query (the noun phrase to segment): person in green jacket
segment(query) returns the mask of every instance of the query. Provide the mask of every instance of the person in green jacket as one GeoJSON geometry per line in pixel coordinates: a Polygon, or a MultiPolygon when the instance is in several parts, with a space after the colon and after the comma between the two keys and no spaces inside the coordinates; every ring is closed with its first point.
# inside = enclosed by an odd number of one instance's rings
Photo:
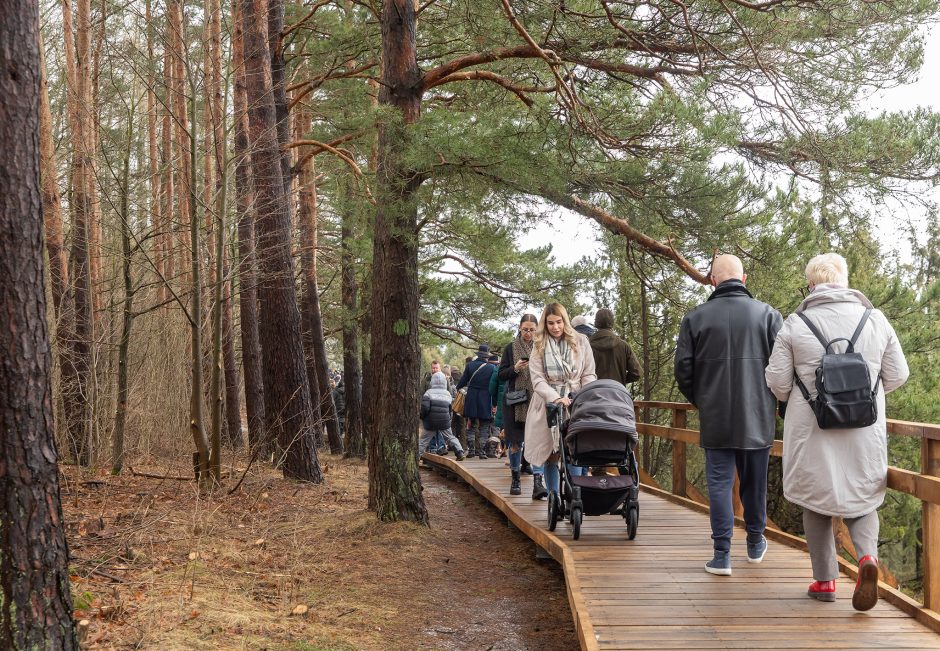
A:
{"type": "Polygon", "coordinates": [[[495,406],[494,419],[495,428],[502,429],[503,425],[503,401],[505,392],[506,382],[498,379],[497,375],[493,375],[490,380],[489,391],[495,406]]]}

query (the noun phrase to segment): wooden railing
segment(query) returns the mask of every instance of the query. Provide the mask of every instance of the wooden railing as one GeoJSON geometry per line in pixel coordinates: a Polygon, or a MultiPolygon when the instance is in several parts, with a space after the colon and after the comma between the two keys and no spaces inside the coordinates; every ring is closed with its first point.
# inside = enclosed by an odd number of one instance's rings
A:
{"type": "MultiPolygon", "coordinates": [[[[917,423],[887,419],[887,430],[889,434],[921,439],[921,473],[889,466],[887,482],[889,488],[913,496],[922,502],[923,584],[924,604],[919,603],[895,589],[897,585],[887,571],[885,579],[894,586],[882,586],[882,594],[888,600],[940,632],[940,531],[940,425],[917,423]]],[[[637,423],[638,434],[670,440],[672,444],[672,480],[671,495],[691,506],[707,507],[707,500],[687,478],[687,445],[699,443],[699,431],[687,427],[688,413],[696,408],[687,403],[647,401],[635,401],[637,412],[643,409],[665,410],[671,413],[671,424],[667,426],[641,422],[637,423]]],[[[805,548],[805,541],[781,531],[768,521],[768,531],[774,533],[774,538],[793,546],[805,548]]],[[[642,479],[653,491],[667,493],[655,480],[644,473],[642,479]]],[[[846,551],[856,558],[843,524],[840,541],[846,551]]],[[[771,452],[772,456],[781,457],[783,452],[783,441],[775,440],[771,452]]],[[[740,517],[743,511],[737,497],[737,480],[734,492],[736,516],[740,517]]],[[[855,575],[855,567],[844,561],[841,567],[851,575],[855,575]]]]}

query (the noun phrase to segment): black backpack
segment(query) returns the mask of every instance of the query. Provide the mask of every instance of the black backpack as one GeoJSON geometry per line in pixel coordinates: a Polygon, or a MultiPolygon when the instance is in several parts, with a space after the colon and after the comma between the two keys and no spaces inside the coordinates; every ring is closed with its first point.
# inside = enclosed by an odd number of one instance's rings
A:
{"type": "Polygon", "coordinates": [[[806,387],[795,373],[796,382],[804,398],[813,410],[818,426],[822,429],[841,429],[866,427],[875,423],[878,417],[876,399],[881,379],[880,373],[872,390],[868,364],[860,353],[855,352],[854,345],[869,317],[872,310],[866,309],[851,338],[837,338],[827,342],[815,325],[802,313],[797,314],[825,348],[821,364],[815,371],[816,398],[812,399],[806,387]],[[829,352],[833,344],[845,340],[849,345],[844,353],[829,352]]]}

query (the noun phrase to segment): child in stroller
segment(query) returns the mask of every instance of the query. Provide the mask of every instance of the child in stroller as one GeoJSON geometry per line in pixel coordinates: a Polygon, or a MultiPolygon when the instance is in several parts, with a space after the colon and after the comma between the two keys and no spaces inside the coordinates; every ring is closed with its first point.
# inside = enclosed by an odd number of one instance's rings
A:
{"type": "Polygon", "coordinates": [[[574,540],[579,539],[583,516],[598,516],[608,514],[619,514],[625,519],[629,540],[635,539],[639,513],[638,495],[639,475],[634,450],[638,440],[636,429],[633,401],[623,384],[613,380],[598,380],[587,385],[572,398],[568,419],[557,406],[551,405],[548,412],[549,426],[558,428],[561,471],[560,494],[553,491],[548,498],[548,530],[554,531],[559,520],[567,517],[571,523],[574,540]],[[619,475],[572,476],[568,466],[588,466],[618,469],[619,475]]]}

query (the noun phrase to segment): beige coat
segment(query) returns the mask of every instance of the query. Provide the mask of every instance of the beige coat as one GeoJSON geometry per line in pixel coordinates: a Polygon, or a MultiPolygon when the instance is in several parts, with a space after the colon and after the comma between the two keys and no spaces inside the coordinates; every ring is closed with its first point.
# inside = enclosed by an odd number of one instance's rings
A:
{"type": "MultiPolygon", "coordinates": [[[[873,387],[879,372],[883,382],[877,396],[878,420],[871,427],[820,430],[811,409],[793,380],[794,369],[811,394],[815,398],[815,370],[821,363],[824,347],[795,313],[787,318],[777,337],[765,374],[767,385],[779,400],[788,402],[784,426],[783,485],[785,497],[793,503],[820,514],[852,518],[866,515],[879,507],[884,499],[887,480],[887,447],[885,413],[885,394],[901,386],[909,376],[908,366],[894,330],[884,315],[876,308],[860,334],[855,347],[868,363],[873,387]]],[[[866,308],[872,307],[870,301],[859,291],[820,286],[798,307],[817,327],[825,338],[850,337],[866,308]]],[[[843,351],[846,343],[840,342],[835,350],[843,351]]]]}
{"type": "MultiPolygon", "coordinates": [[[[545,375],[544,352],[538,355],[534,353],[528,365],[534,392],[530,400],[525,423],[525,457],[532,465],[542,465],[558,447],[547,425],[546,412],[546,405],[562,397],[549,384],[545,375]]],[[[574,370],[569,382],[570,391],[575,392],[596,379],[594,356],[588,339],[584,334],[576,333],[577,348],[573,352],[574,370]]]]}

